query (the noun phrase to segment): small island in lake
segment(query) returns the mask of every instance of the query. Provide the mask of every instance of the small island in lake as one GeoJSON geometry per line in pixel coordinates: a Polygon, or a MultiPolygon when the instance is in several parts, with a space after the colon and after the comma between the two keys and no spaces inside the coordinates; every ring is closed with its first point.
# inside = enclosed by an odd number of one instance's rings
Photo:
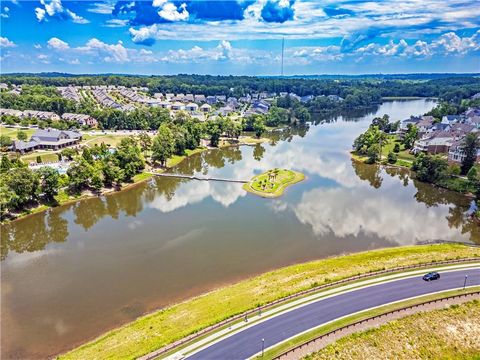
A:
{"type": "Polygon", "coordinates": [[[281,196],[286,188],[291,185],[306,179],[303,173],[285,169],[277,169],[272,169],[254,177],[242,187],[247,191],[260,196],[265,197],[272,198],[281,196]]]}

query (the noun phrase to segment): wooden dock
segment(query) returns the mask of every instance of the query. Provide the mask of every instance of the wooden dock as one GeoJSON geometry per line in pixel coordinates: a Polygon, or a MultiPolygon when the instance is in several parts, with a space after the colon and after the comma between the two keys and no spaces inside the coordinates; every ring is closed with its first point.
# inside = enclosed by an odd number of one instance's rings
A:
{"type": "Polygon", "coordinates": [[[208,181],[230,182],[233,183],[246,183],[250,182],[248,180],[232,179],[221,178],[213,177],[204,177],[192,175],[179,174],[169,173],[160,173],[150,172],[150,174],[161,177],[169,177],[187,179],[193,180],[208,181]]]}

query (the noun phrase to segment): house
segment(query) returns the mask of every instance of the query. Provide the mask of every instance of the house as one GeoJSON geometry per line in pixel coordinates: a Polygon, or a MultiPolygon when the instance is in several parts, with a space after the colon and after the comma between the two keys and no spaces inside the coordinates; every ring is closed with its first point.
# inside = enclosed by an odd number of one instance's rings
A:
{"type": "MultiPolygon", "coordinates": [[[[464,140],[463,138],[454,142],[450,148],[448,152],[448,162],[451,163],[458,163],[458,164],[462,163],[465,157],[465,154],[463,150],[463,144],[464,140]]],[[[480,149],[477,150],[477,155],[476,162],[480,162],[480,149]]]]}
{"type": "Polygon", "coordinates": [[[207,100],[206,99],[205,95],[201,94],[199,94],[194,96],[194,101],[197,103],[203,103],[207,100]]]}
{"type": "Polygon", "coordinates": [[[206,113],[210,112],[212,108],[209,104],[205,103],[200,107],[200,109],[201,111],[205,113],[206,113]]]}
{"type": "Polygon", "coordinates": [[[327,98],[335,102],[341,102],[345,100],[341,97],[337,95],[328,95],[327,98]]]}
{"type": "Polygon", "coordinates": [[[178,101],[177,101],[171,104],[171,110],[184,110],[185,107],[183,103],[178,101]]]}
{"type": "Polygon", "coordinates": [[[154,93],[154,98],[159,99],[163,99],[164,97],[162,93],[154,93]]]}
{"type": "Polygon", "coordinates": [[[300,100],[302,103],[306,103],[314,99],[314,96],[312,95],[305,95],[307,96],[302,96],[300,99],[300,100]]]}
{"type": "Polygon", "coordinates": [[[23,116],[23,112],[19,110],[11,109],[2,109],[4,108],[0,109],[0,116],[13,116],[19,118],[20,118],[23,116]]]}
{"type": "Polygon", "coordinates": [[[237,108],[239,105],[238,101],[236,97],[229,97],[227,100],[228,107],[229,106],[233,108],[237,108]]]}
{"type": "Polygon", "coordinates": [[[41,111],[31,110],[24,110],[22,116],[24,118],[35,118],[41,120],[49,120],[56,121],[60,120],[60,116],[52,112],[41,111]]]}
{"type": "Polygon", "coordinates": [[[452,145],[458,138],[454,137],[456,136],[450,132],[439,131],[431,133],[425,135],[420,139],[415,141],[413,149],[413,153],[426,152],[424,153],[432,154],[447,153],[452,145]]]}
{"type": "Polygon", "coordinates": [[[216,98],[217,102],[221,102],[225,103],[227,98],[226,97],[225,95],[217,95],[216,98]]]}
{"type": "Polygon", "coordinates": [[[185,109],[190,112],[194,112],[198,111],[198,105],[192,102],[191,102],[186,105],[185,104],[185,109]]]}
{"type": "Polygon", "coordinates": [[[0,90],[8,90],[8,84],[4,83],[0,83],[0,90]]]}
{"type": "Polygon", "coordinates": [[[222,107],[218,109],[215,113],[217,115],[226,116],[235,110],[231,107],[227,105],[227,106],[222,107]]]}
{"type": "Polygon", "coordinates": [[[181,102],[185,100],[185,94],[181,93],[179,93],[172,99],[175,101],[179,101],[181,102]]]}
{"type": "Polygon", "coordinates": [[[172,93],[166,93],[165,96],[166,100],[171,100],[173,99],[175,95],[172,93]]]}
{"type": "Polygon", "coordinates": [[[68,121],[73,121],[83,126],[96,127],[98,124],[97,120],[89,115],[85,114],[64,113],[62,116],[62,119],[68,121]]]}
{"type": "Polygon", "coordinates": [[[37,129],[28,142],[17,140],[13,142],[12,150],[23,153],[37,149],[50,149],[55,150],[74,145],[80,142],[83,136],[79,132],[53,129],[37,129]]]}
{"type": "Polygon", "coordinates": [[[186,94],[183,101],[186,102],[193,102],[194,100],[194,95],[192,94],[186,94]]]}
{"type": "Polygon", "coordinates": [[[207,96],[206,99],[207,104],[212,105],[216,104],[217,100],[215,96],[207,96]]]}
{"type": "Polygon", "coordinates": [[[442,117],[442,121],[441,122],[445,124],[449,124],[456,123],[461,121],[461,116],[459,115],[446,115],[442,117]]]}
{"type": "Polygon", "coordinates": [[[433,117],[429,116],[423,116],[422,118],[416,125],[420,134],[423,134],[427,132],[431,131],[431,129],[435,119],[433,117]]]}

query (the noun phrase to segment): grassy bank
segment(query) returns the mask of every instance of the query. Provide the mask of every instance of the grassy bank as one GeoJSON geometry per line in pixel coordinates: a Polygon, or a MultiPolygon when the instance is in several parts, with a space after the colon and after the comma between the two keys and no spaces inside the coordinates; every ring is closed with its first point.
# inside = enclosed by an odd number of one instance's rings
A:
{"type": "Polygon", "coordinates": [[[480,249],[451,244],[442,244],[382,249],[320,260],[286,267],[222,288],[142,317],[131,323],[109,332],[93,341],[59,357],[63,359],[130,359],[143,355],[208,326],[245,311],[297,292],[322,284],[328,283],[362,273],[412,264],[466,257],[480,257],[480,249]]]}
{"type": "Polygon", "coordinates": [[[455,305],[445,309],[423,312],[393,321],[377,328],[350,335],[305,358],[306,360],[339,359],[420,359],[478,359],[480,352],[480,302],[474,301],[459,305],[455,305]]]}
{"type": "Polygon", "coordinates": [[[287,187],[301,181],[305,178],[304,174],[295,171],[283,169],[276,169],[274,170],[270,170],[252,178],[251,181],[243,186],[245,190],[259,196],[272,198],[281,196],[287,187]]]}

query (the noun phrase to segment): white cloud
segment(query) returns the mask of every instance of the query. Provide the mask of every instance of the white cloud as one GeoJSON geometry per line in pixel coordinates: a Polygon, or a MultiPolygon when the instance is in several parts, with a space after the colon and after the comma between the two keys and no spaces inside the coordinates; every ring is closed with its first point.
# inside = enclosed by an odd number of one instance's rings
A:
{"type": "Polygon", "coordinates": [[[175,22],[176,21],[186,21],[189,17],[189,13],[187,9],[187,5],[185,3],[181,4],[179,8],[174,4],[170,2],[163,0],[154,0],[152,4],[155,7],[162,8],[158,11],[158,15],[162,18],[166,20],[175,22]]]}
{"type": "Polygon", "coordinates": [[[35,14],[38,21],[40,22],[44,20],[46,12],[43,8],[37,8],[39,7],[35,8],[35,14]]]}
{"type": "Polygon", "coordinates": [[[5,6],[0,14],[0,17],[4,18],[8,18],[9,17],[9,13],[10,9],[6,6],[5,6]]]}
{"type": "Polygon", "coordinates": [[[35,14],[39,22],[46,21],[47,17],[56,17],[62,19],[68,19],[72,20],[72,22],[80,24],[86,24],[90,22],[81,16],[78,15],[72,11],[63,7],[61,0],[51,0],[49,3],[48,0],[40,0],[40,4],[44,7],[39,7],[35,8],[35,14]]]}
{"type": "Polygon", "coordinates": [[[65,42],[58,38],[54,37],[47,41],[47,43],[49,48],[57,50],[65,50],[69,49],[69,44],[65,42]]]}
{"type": "Polygon", "coordinates": [[[123,27],[127,25],[128,24],[128,20],[120,19],[108,19],[103,26],[108,27],[123,27]]]}
{"type": "Polygon", "coordinates": [[[439,48],[443,50],[448,53],[457,53],[464,54],[470,51],[475,51],[480,49],[480,30],[479,30],[470,37],[464,37],[462,38],[453,32],[451,32],[444,34],[436,41],[432,43],[433,48],[439,48]]]}
{"type": "Polygon", "coordinates": [[[34,44],[34,48],[36,49],[40,49],[43,47],[39,44],[34,44]]]}
{"type": "Polygon", "coordinates": [[[88,12],[102,14],[111,14],[114,8],[113,4],[101,2],[97,2],[93,4],[92,5],[91,7],[87,9],[88,12]]]}
{"type": "Polygon", "coordinates": [[[128,52],[127,50],[120,41],[116,44],[108,44],[101,41],[95,38],[91,38],[84,47],[77,48],[77,50],[82,51],[89,53],[94,53],[98,55],[103,57],[104,61],[109,62],[127,62],[129,59],[128,52]]]}
{"type": "Polygon", "coordinates": [[[8,39],[7,37],[1,37],[0,35],[0,48],[7,48],[16,47],[16,44],[8,39]]]}

